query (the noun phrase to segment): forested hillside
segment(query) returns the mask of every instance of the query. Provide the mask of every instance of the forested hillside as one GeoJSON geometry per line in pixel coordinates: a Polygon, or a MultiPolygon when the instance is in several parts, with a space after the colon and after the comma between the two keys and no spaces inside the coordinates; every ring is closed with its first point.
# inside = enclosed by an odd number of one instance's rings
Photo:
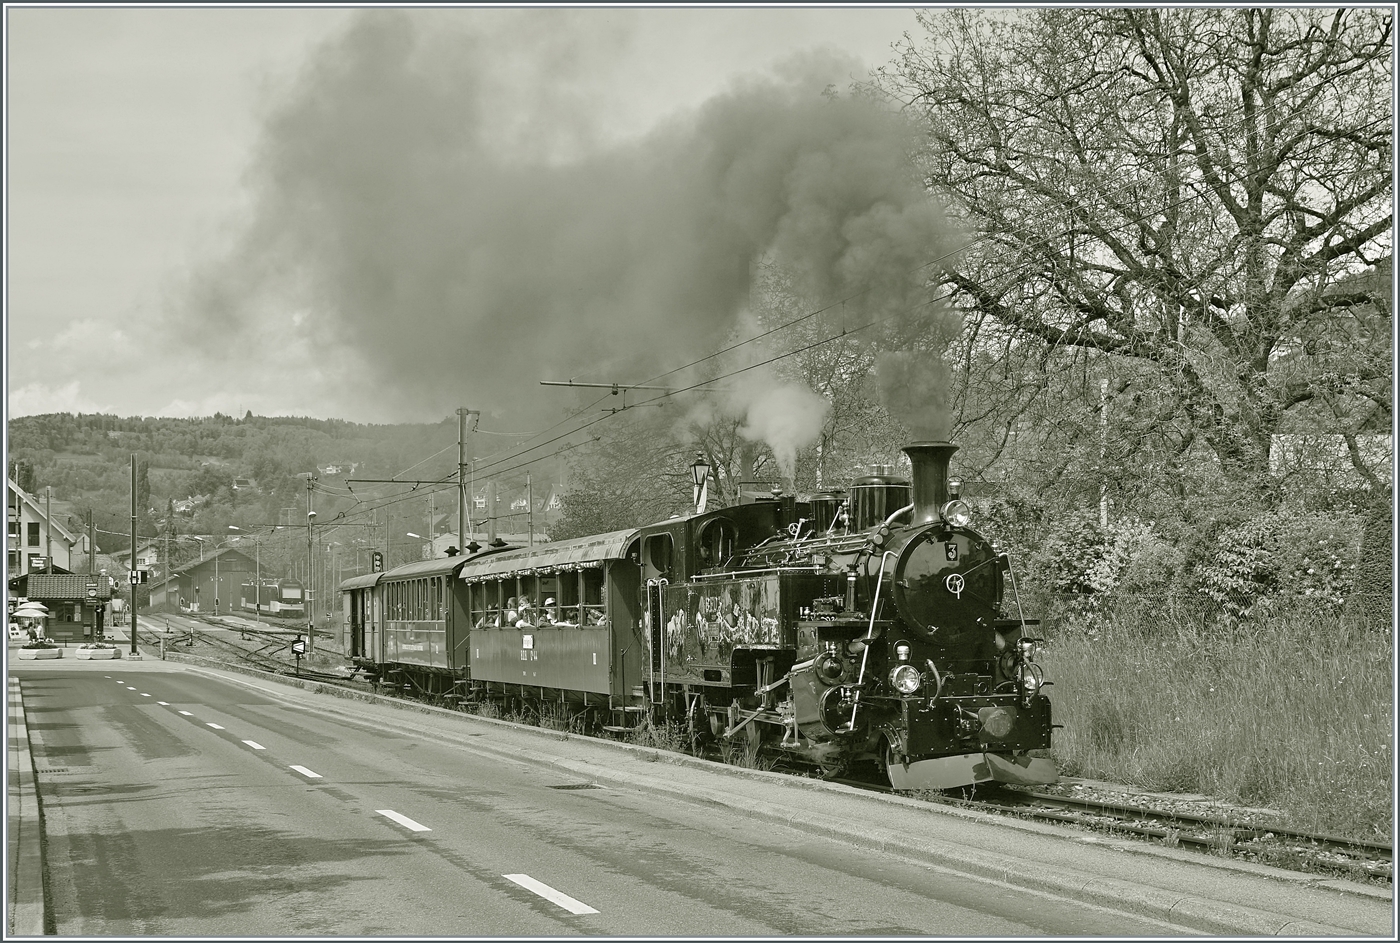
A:
{"type": "MultiPolygon", "coordinates": [[[[130,457],[137,455],[138,530],[141,535],[228,535],[232,526],[255,532],[275,524],[305,524],[307,473],[318,475],[315,504],[320,524],[337,519],[379,523],[380,544],[395,541],[402,556],[417,558],[418,546],[404,532],[426,533],[428,492],[435,493],[439,513],[456,507],[453,487],[355,486],[346,479],[364,478],[444,481],[456,474],[457,418],[451,416],[436,424],[374,425],[296,417],[225,416],[185,419],[59,413],[16,418],[9,421],[9,475],[31,494],[52,486],[54,501],[66,507],[74,524],[85,521],[91,509],[101,551],[124,549],[130,542],[130,457]]],[[[455,519],[440,521],[441,529],[455,529],[455,519]]]]}

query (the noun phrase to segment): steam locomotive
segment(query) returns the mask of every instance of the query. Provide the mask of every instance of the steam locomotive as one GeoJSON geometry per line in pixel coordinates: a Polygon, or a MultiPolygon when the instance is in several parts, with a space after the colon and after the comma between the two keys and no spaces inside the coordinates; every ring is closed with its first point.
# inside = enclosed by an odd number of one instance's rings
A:
{"type": "Polygon", "coordinates": [[[854,481],[848,493],[825,492],[804,500],[783,494],[633,529],[525,548],[468,545],[466,555],[419,562],[343,582],[345,651],[373,676],[413,692],[454,702],[493,701],[508,709],[553,710],[592,728],[623,732],[645,723],[679,723],[697,745],[716,740],[752,752],[773,751],[831,774],[873,765],[898,789],[948,789],[989,781],[1030,784],[1054,781],[1053,762],[1030,754],[1050,747],[1051,713],[1031,622],[1002,612],[1008,557],[969,527],[970,513],[947,469],[956,445],[924,441],[904,448],[912,463],[912,484],[883,466],[854,481]]]}

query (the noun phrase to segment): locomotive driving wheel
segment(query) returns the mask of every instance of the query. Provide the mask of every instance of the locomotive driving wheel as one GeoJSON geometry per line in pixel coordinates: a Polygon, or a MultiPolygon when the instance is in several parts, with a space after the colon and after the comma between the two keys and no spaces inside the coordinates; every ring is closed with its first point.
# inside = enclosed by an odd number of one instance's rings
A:
{"type": "Polygon", "coordinates": [[[878,765],[878,772],[894,787],[895,779],[891,772],[892,769],[903,767],[905,760],[904,753],[897,751],[893,736],[886,735],[881,738],[878,765]]]}
{"type": "Polygon", "coordinates": [[[707,702],[703,694],[697,693],[692,697],[687,710],[687,728],[691,743],[692,751],[698,753],[700,748],[713,738],[712,726],[707,702]]]}

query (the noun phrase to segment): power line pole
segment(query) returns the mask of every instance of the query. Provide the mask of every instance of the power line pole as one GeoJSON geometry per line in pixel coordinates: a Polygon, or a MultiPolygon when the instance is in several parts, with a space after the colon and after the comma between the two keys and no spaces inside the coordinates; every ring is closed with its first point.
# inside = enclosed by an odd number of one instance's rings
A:
{"type": "Polygon", "coordinates": [[[136,570],[137,540],[137,454],[131,453],[130,460],[131,502],[130,515],[131,528],[130,533],[130,544],[131,550],[130,567],[128,576],[130,593],[130,658],[140,658],[137,646],[137,583],[135,578],[136,570]]]}
{"type": "Polygon", "coordinates": [[[479,418],[479,411],[465,408],[458,408],[457,413],[459,419],[458,433],[458,544],[461,554],[467,554],[466,546],[470,541],[468,534],[469,513],[468,506],[468,481],[466,471],[466,441],[468,433],[467,424],[468,417],[474,415],[479,418]]]}
{"type": "Polygon", "coordinates": [[[308,622],[307,652],[314,650],[314,624],[315,618],[314,605],[320,604],[319,596],[314,592],[315,576],[314,560],[313,556],[314,548],[313,526],[316,513],[313,506],[313,483],[315,479],[314,473],[308,473],[306,478],[307,498],[307,585],[304,591],[308,622]]]}

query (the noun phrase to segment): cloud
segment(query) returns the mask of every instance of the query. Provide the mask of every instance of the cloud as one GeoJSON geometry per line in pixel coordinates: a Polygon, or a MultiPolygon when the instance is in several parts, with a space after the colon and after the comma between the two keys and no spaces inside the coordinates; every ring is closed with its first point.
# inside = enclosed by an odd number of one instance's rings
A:
{"type": "Polygon", "coordinates": [[[83,413],[96,413],[111,412],[113,407],[107,401],[96,398],[84,390],[82,381],[75,379],[58,385],[36,382],[8,390],[7,415],[14,417],[60,412],[83,413]]]}

